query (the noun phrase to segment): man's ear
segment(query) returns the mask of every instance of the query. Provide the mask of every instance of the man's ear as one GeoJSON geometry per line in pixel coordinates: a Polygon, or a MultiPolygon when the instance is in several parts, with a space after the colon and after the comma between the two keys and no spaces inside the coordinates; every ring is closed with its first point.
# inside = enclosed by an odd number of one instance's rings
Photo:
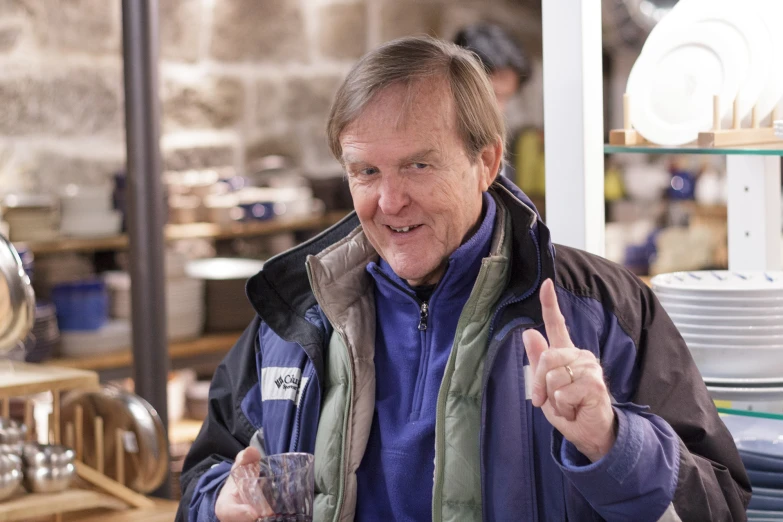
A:
{"type": "Polygon", "coordinates": [[[479,158],[479,165],[481,170],[480,175],[480,186],[482,192],[487,191],[498,175],[504,151],[502,140],[498,139],[495,143],[485,146],[481,152],[479,158]]]}

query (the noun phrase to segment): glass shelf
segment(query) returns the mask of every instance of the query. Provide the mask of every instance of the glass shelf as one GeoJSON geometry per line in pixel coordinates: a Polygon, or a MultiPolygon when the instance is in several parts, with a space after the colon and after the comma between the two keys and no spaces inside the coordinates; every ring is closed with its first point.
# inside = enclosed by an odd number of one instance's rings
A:
{"type": "Polygon", "coordinates": [[[722,414],[726,414],[759,418],[769,419],[783,421],[783,414],[771,413],[758,411],[740,410],[729,408],[722,407],[718,407],[717,411],[722,414]]]}
{"type": "Polygon", "coordinates": [[[627,146],[621,145],[604,145],[604,152],[607,154],[621,154],[626,153],[641,154],[688,154],[711,155],[750,155],[773,156],[783,156],[783,143],[776,143],[772,144],[752,145],[737,147],[711,148],[700,148],[695,145],[688,145],[677,147],[670,147],[650,145],[627,146]]]}

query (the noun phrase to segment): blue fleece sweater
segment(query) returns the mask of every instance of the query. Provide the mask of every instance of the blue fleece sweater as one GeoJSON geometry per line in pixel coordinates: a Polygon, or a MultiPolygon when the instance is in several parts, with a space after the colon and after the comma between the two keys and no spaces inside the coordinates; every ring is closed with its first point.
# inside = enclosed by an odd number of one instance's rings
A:
{"type": "Polygon", "coordinates": [[[363,522],[382,520],[409,521],[430,520],[431,511],[435,453],[434,448],[437,397],[453,342],[459,316],[470,295],[481,265],[481,260],[489,254],[495,220],[496,208],[493,198],[484,193],[484,219],[476,233],[450,256],[446,271],[429,299],[425,322],[422,315],[421,303],[410,286],[396,275],[382,258],[378,264],[370,263],[367,269],[376,282],[376,335],[375,356],[376,378],[376,406],[367,448],[357,474],[358,489],[355,521],[363,522]],[[427,329],[418,329],[424,320],[427,329]]]}

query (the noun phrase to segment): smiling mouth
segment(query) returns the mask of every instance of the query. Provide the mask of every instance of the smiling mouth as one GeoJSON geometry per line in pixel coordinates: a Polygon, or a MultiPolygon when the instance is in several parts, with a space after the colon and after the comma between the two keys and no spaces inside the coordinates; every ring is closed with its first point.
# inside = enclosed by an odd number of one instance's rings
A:
{"type": "Polygon", "coordinates": [[[422,225],[415,225],[398,228],[386,225],[391,230],[396,233],[407,233],[417,228],[422,225]]]}

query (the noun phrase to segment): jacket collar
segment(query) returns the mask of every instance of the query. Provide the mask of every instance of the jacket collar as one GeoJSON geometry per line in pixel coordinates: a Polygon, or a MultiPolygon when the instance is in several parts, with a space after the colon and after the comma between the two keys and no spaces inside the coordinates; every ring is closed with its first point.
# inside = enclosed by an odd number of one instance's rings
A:
{"type": "MultiPolygon", "coordinates": [[[[360,224],[354,211],[344,219],[312,239],[267,261],[261,271],[250,279],[246,286],[247,297],[261,319],[282,339],[302,345],[311,358],[318,358],[324,342],[324,329],[309,319],[313,316],[308,313],[317,303],[310,286],[306,265],[306,259],[347,238],[360,224]]],[[[502,301],[509,302],[520,296],[536,292],[545,278],[554,278],[554,250],[550,240],[549,231],[540,218],[531,200],[507,178],[499,177],[491,188],[498,201],[508,209],[512,223],[512,260],[509,285],[502,301]]],[[[540,320],[540,307],[536,298],[534,303],[526,313],[532,318],[540,320]]],[[[528,309],[530,299],[526,299],[525,304],[528,309]]]]}

